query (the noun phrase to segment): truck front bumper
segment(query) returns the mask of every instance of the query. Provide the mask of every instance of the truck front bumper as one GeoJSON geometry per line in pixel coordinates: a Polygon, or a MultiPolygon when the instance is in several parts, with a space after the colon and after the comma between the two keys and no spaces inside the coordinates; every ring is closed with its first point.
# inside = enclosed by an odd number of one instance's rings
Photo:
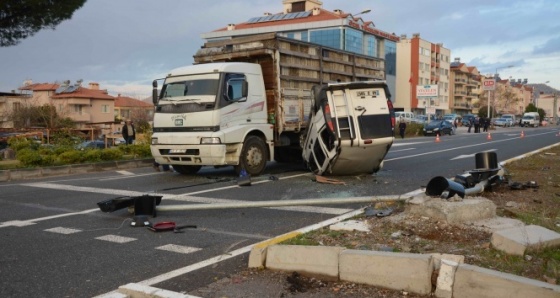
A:
{"type": "Polygon", "coordinates": [[[236,165],[239,161],[227,156],[236,155],[239,146],[233,145],[217,144],[199,145],[168,145],[162,144],[160,145],[151,145],[151,152],[156,162],[161,164],[182,165],[199,165],[203,166],[208,165],[216,166],[229,165],[236,165]]]}

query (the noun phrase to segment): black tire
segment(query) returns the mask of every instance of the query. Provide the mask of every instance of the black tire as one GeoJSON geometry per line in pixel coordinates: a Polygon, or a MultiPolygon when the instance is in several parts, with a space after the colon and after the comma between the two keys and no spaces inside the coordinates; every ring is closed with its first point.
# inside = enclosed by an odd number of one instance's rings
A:
{"type": "Polygon", "coordinates": [[[181,165],[172,165],[173,169],[179,173],[185,175],[189,175],[196,174],[201,168],[201,166],[197,166],[181,165]]]}
{"type": "Polygon", "coordinates": [[[239,165],[235,166],[234,168],[237,174],[239,175],[243,169],[251,176],[258,176],[264,172],[266,165],[267,161],[268,151],[265,142],[261,138],[254,136],[249,136],[245,141],[243,147],[240,157],[239,161],[239,165]]]}

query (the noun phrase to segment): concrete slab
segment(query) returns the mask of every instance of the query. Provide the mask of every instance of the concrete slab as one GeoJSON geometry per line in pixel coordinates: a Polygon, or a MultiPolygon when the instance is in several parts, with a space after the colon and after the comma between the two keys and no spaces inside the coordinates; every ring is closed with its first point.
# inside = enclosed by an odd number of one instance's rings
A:
{"type": "Polygon", "coordinates": [[[476,266],[464,264],[459,264],[455,274],[455,278],[453,288],[453,298],[460,298],[484,297],[501,298],[525,298],[529,297],[550,298],[556,298],[560,297],[560,286],[555,285],[493,270],[482,268],[476,266]]]}
{"type": "Polygon", "coordinates": [[[453,290],[454,276],[459,263],[453,261],[442,259],[436,284],[435,296],[438,298],[453,298],[453,290]]]}
{"type": "Polygon", "coordinates": [[[523,255],[528,250],[550,247],[560,247],[560,234],[556,232],[537,225],[530,225],[528,226],[518,227],[497,231],[492,234],[491,241],[492,246],[497,249],[513,255],[523,255]]]}
{"type": "Polygon", "coordinates": [[[502,230],[513,228],[518,228],[526,225],[521,221],[516,219],[501,217],[496,217],[494,218],[484,219],[472,222],[467,223],[467,224],[479,229],[492,233],[497,231],[502,230]]]}
{"type": "Polygon", "coordinates": [[[275,270],[294,271],[304,274],[312,275],[331,280],[338,280],[339,272],[339,253],[346,249],[342,247],[314,246],[282,245],[274,245],[267,248],[266,259],[266,268],[275,270]]]}
{"type": "Polygon", "coordinates": [[[340,253],[340,261],[339,268],[340,280],[366,284],[386,288],[411,292],[423,295],[427,295],[431,293],[432,284],[431,279],[433,268],[432,259],[431,255],[425,254],[396,253],[373,251],[351,250],[345,250],[340,253]]]}
{"type": "Polygon", "coordinates": [[[364,221],[352,220],[347,220],[349,221],[340,222],[330,226],[330,230],[337,231],[355,231],[370,232],[370,229],[368,225],[364,221]]]}
{"type": "Polygon", "coordinates": [[[479,220],[492,218],[496,216],[496,205],[490,200],[480,197],[468,197],[460,201],[450,201],[439,198],[433,198],[427,201],[423,204],[407,205],[406,209],[409,213],[420,216],[426,216],[435,219],[444,221],[450,224],[461,224],[467,222],[471,222],[479,220]]]}

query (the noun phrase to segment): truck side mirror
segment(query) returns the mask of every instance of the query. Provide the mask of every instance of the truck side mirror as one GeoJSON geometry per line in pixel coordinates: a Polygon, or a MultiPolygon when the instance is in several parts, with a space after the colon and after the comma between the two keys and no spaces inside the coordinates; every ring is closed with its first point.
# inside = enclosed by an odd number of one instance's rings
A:
{"type": "Polygon", "coordinates": [[[248,83],[247,81],[243,81],[242,88],[242,97],[247,98],[248,96],[248,83]]]}
{"type": "Polygon", "coordinates": [[[152,100],[155,106],[158,102],[158,96],[157,89],[158,85],[156,80],[154,80],[152,84],[153,88],[152,93],[152,100]]]}

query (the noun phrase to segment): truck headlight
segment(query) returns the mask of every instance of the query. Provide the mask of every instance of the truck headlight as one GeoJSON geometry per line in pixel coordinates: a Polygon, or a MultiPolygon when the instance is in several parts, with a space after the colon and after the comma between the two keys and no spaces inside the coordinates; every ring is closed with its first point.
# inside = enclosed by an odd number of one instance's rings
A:
{"type": "Polygon", "coordinates": [[[152,146],[153,145],[157,145],[158,143],[158,138],[152,138],[151,141],[152,146]]]}
{"type": "Polygon", "coordinates": [[[204,137],[206,138],[201,138],[200,143],[201,144],[221,144],[221,141],[219,137],[204,137]]]}

